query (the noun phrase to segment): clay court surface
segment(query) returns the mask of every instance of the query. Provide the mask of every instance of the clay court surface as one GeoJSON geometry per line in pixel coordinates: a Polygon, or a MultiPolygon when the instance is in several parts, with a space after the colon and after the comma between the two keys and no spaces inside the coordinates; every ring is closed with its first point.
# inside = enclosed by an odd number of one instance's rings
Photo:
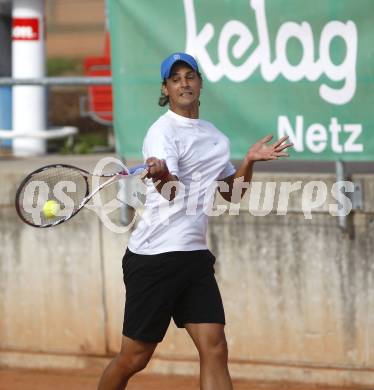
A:
{"type": "MultiPolygon", "coordinates": [[[[95,389],[98,381],[99,372],[71,371],[42,371],[20,370],[0,369],[0,390],[22,390],[26,389],[31,390],[84,390],[95,389]]],[[[127,387],[128,390],[199,390],[198,379],[193,377],[154,375],[143,374],[134,377],[127,387]]],[[[289,384],[285,383],[252,382],[235,380],[234,383],[234,390],[349,390],[369,390],[369,388],[359,387],[334,387],[318,385],[289,384]]]]}

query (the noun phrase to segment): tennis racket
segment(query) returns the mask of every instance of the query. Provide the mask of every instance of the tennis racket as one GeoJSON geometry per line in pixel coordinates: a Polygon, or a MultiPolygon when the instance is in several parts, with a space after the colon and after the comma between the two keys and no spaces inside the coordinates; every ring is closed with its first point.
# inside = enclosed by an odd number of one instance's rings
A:
{"type": "Polygon", "coordinates": [[[133,176],[138,175],[144,178],[147,173],[147,165],[141,165],[110,174],[92,174],[84,170],[71,165],[63,164],[55,164],[42,167],[28,175],[22,182],[19,187],[16,194],[15,203],[16,210],[20,218],[26,223],[34,227],[43,228],[55,226],[60,224],[70,219],[80,211],[94,195],[104,188],[127,176],[133,176]],[[107,180],[95,188],[91,188],[91,181],[92,177],[106,178],[107,180]]]}

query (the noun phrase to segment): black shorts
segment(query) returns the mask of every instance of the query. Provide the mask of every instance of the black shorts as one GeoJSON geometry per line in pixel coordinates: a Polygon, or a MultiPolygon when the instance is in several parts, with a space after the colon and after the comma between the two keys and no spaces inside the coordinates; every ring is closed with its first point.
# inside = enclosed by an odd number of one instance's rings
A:
{"type": "Polygon", "coordinates": [[[221,296],[214,275],[214,268],[215,258],[209,250],[169,252],[153,255],[142,255],[136,254],[127,249],[122,265],[126,290],[126,298],[123,329],[123,335],[133,339],[148,342],[161,342],[172,318],[178,327],[183,327],[187,323],[216,323],[225,324],[225,316],[221,296]]]}

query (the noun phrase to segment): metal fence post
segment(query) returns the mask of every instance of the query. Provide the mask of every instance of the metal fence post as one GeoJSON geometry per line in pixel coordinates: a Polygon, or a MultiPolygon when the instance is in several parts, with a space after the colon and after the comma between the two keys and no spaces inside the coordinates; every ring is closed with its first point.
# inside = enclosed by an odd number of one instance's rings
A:
{"type": "MultiPolygon", "coordinates": [[[[7,77],[11,76],[12,67],[11,60],[11,3],[10,2],[0,3],[0,45],[2,54],[0,57],[0,77],[7,77]]],[[[12,90],[11,86],[0,86],[0,129],[11,131],[12,127],[12,90]]],[[[11,140],[5,140],[1,142],[1,147],[11,148],[11,140]]]]}

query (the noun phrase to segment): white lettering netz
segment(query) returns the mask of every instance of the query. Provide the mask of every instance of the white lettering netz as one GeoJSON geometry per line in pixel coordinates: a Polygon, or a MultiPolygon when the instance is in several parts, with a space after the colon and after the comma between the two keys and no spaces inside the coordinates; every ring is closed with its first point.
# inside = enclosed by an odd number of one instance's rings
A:
{"type": "Polygon", "coordinates": [[[245,55],[252,45],[254,40],[252,33],[245,24],[237,20],[229,20],[223,27],[219,35],[218,44],[218,63],[213,62],[207,50],[207,46],[216,33],[212,23],[206,23],[198,33],[197,28],[194,0],[184,0],[187,34],[186,51],[197,58],[208,80],[212,82],[217,82],[224,76],[234,82],[242,82],[246,80],[259,68],[263,79],[268,82],[272,82],[280,75],[292,82],[296,82],[305,78],[309,81],[316,81],[324,74],[330,81],[339,83],[338,87],[321,84],[319,90],[320,97],[331,104],[340,105],[348,103],[354,97],[356,89],[356,71],[358,36],[357,28],[354,22],[349,20],[345,23],[340,21],[329,21],[322,30],[319,45],[319,53],[315,53],[313,32],[310,23],[303,21],[302,23],[286,22],[281,25],[277,33],[275,45],[275,59],[271,61],[271,51],[265,7],[265,0],[249,0],[249,6],[254,10],[259,44],[246,59],[245,55]],[[335,64],[332,60],[330,54],[330,47],[334,38],[340,38],[344,41],[346,48],[345,57],[340,64],[335,64]],[[300,42],[303,52],[300,62],[295,65],[290,63],[287,56],[287,45],[290,39],[296,39],[300,42]],[[238,66],[233,64],[230,59],[230,54],[237,60],[243,60],[242,64],[238,66]],[[236,38],[236,42],[232,46],[232,53],[229,53],[232,38],[236,38]]]}

